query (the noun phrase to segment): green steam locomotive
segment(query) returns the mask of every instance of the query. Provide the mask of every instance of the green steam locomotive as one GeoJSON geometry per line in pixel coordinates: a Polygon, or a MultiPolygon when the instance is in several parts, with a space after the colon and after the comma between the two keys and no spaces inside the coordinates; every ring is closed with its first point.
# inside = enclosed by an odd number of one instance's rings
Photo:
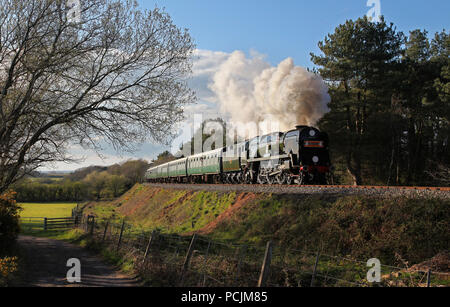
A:
{"type": "Polygon", "coordinates": [[[153,183],[215,183],[238,184],[298,184],[302,185],[311,184],[333,184],[329,151],[329,139],[327,134],[309,126],[297,126],[296,129],[286,132],[278,132],[256,137],[230,146],[194,155],[180,159],[151,168],[146,172],[145,181],[153,183]]]}

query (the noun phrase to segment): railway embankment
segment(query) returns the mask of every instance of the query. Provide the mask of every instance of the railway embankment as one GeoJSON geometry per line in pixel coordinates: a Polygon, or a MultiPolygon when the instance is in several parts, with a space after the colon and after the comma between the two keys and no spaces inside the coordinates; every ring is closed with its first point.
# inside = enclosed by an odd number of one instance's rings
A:
{"type": "Polygon", "coordinates": [[[119,199],[109,202],[90,202],[85,207],[85,212],[104,218],[126,219],[131,223],[144,229],[157,229],[164,232],[190,235],[195,232],[218,240],[264,245],[268,240],[273,240],[276,244],[293,248],[319,248],[341,255],[346,255],[359,259],[379,258],[383,263],[398,264],[411,266],[431,259],[437,255],[448,254],[450,238],[450,200],[445,197],[438,197],[432,193],[417,196],[400,193],[389,196],[372,194],[306,193],[276,193],[269,191],[251,192],[244,190],[205,188],[192,188],[188,186],[150,185],[136,185],[119,199]]]}

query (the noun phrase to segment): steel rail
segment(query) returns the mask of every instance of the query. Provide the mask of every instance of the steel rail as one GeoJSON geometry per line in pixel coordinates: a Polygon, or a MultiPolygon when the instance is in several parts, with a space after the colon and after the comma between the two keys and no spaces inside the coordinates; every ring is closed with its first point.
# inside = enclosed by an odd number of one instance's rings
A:
{"type": "Polygon", "coordinates": [[[450,191],[450,187],[430,187],[408,186],[374,186],[364,185],[360,186],[350,185],[289,185],[267,184],[220,184],[200,183],[196,184],[182,183],[148,183],[148,182],[144,184],[152,184],[177,185],[196,186],[200,185],[219,186],[231,186],[229,187],[237,186],[241,186],[254,187],[258,186],[263,187],[263,186],[274,187],[302,188],[317,188],[340,189],[350,189],[373,190],[407,190],[430,191],[443,191],[448,192],[450,191]]]}

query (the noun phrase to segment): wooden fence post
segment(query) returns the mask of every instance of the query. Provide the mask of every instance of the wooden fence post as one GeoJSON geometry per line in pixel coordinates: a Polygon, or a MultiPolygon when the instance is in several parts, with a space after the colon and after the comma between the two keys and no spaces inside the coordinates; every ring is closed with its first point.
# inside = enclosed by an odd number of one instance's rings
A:
{"type": "Polygon", "coordinates": [[[258,287],[264,287],[266,286],[269,275],[270,267],[272,257],[272,253],[273,245],[271,240],[267,244],[264,259],[261,270],[260,276],[258,282],[258,287]]]}
{"type": "Polygon", "coordinates": [[[239,250],[237,262],[236,273],[234,283],[236,287],[240,275],[241,267],[247,248],[247,246],[246,245],[242,245],[239,250]]]}
{"type": "Polygon", "coordinates": [[[156,241],[157,231],[153,230],[152,232],[149,240],[145,251],[144,256],[142,263],[143,264],[145,264],[146,261],[151,248],[154,243],[155,239],[156,241]]]}
{"type": "Polygon", "coordinates": [[[198,235],[194,234],[191,240],[189,248],[187,253],[185,259],[181,274],[180,281],[180,286],[182,286],[184,281],[184,276],[189,267],[189,266],[192,256],[194,250],[194,246],[198,235]]]}
{"type": "Polygon", "coordinates": [[[91,222],[90,229],[90,235],[92,236],[94,231],[95,225],[95,217],[93,216],[91,216],[91,220],[90,224],[91,222]]]}
{"type": "Polygon", "coordinates": [[[320,251],[318,251],[316,258],[313,272],[311,281],[311,285],[309,286],[314,287],[314,283],[317,272],[317,268],[319,261],[320,255],[320,251]]]}
{"type": "Polygon", "coordinates": [[[44,219],[44,223],[43,228],[44,226],[44,231],[48,230],[47,229],[48,221],[46,217],[44,219]]]}
{"type": "Polygon", "coordinates": [[[122,224],[120,233],[117,246],[116,251],[119,251],[121,242],[122,240],[123,233],[125,225],[125,221],[124,219],[122,224]]]}
{"type": "Polygon", "coordinates": [[[106,237],[107,230],[109,225],[109,219],[106,223],[102,239],[102,242],[104,242],[106,237]]]}
{"type": "Polygon", "coordinates": [[[205,287],[206,283],[206,272],[207,260],[209,253],[209,252],[211,245],[211,240],[208,240],[208,244],[207,249],[205,253],[204,259],[204,263],[203,266],[204,266],[202,286],[205,287]]]}
{"type": "Polygon", "coordinates": [[[180,248],[181,242],[181,237],[179,236],[177,236],[177,243],[175,243],[176,245],[174,253],[174,258],[178,256],[180,248]]]}
{"type": "Polygon", "coordinates": [[[427,287],[431,287],[431,276],[432,272],[430,268],[427,273],[427,287]]]}

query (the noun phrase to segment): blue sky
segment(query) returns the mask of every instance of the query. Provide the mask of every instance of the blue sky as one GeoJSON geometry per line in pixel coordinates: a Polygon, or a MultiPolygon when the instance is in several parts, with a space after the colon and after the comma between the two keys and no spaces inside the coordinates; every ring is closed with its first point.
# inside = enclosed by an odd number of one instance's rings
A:
{"type": "MultiPolygon", "coordinates": [[[[348,19],[356,19],[367,14],[370,8],[367,4],[367,0],[321,0],[315,1],[293,0],[152,0],[137,0],[144,8],[164,7],[178,27],[188,29],[199,50],[198,58],[194,65],[194,77],[190,85],[198,93],[199,103],[191,108],[188,113],[205,113],[218,115],[217,102],[210,98],[215,95],[209,89],[209,85],[218,67],[226,61],[232,53],[238,50],[244,52],[250,60],[254,54],[264,55],[267,66],[276,66],[288,57],[292,58],[297,66],[312,67],[310,52],[319,53],[317,43],[322,40],[338,26],[348,19]]],[[[418,28],[428,30],[430,34],[450,28],[450,1],[446,0],[380,0],[382,14],[388,22],[393,22],[399,31],[407,32],[418,28]]],[[[118,154],[111,149],[106,149],[103,153],[108,159],[102,161],[96,153],[75,147],[70,150],[71,155],[87,158],[82,164],[57,164],[53,166],[59,170],[71,170],[91,165],[108,165],[128,159],[136,158],[151,159],[168,147],[157,144],[143,144],[142,149],[133,154],[118,154]]],[[[249,70],[254,69],[258,63],[249,63],[249,70]]],[[[46,167],[43,170],[51,170],[54,168],[46,167]]]]}
{"type": "MultiPolygon", "coordinates": [[[[317,43],[329,33],[333,32],[336,26],[344,22],[348,19],[356,19],[366,14],[370,8],[366,6],[367,0],[263,0],[158,0],[154,1],[140,0],[141,5],[147,8],[164,7],[179,27],[188,28],[199,49],[229,52],[236,50],[248,51],[254,49],[261,53],[266,54],[270,64],[275,65],[287,57],[292,57],[297,65],[311,67],[309,52],[318,52],[317,43]]],[[[393,22],[399,30],[406,32],[418,28],[424,28],[433,33],[450,27],[450,0],[380,0],[381,12],[389,22],[393,22]]]]}

